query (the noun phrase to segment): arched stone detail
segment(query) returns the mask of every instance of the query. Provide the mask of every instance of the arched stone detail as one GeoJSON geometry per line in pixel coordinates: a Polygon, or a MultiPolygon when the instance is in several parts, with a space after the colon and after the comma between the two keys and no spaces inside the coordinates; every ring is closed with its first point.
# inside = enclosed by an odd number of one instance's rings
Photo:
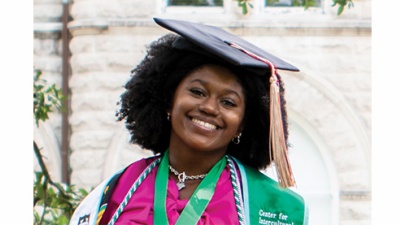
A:
{"type": "Polygon", "coordinates": [[[290,117],[289,120],[289,156],[296,181],[295,191],[299,192],[304,198],[310,210],[309,219],[310,224],[321,224],[332,225],[339,224],[340,200],[340,188],[338,182],[338,177],[335,163],[331,156],[327,145],[317,130],[300,115],[288,108],[290,117]]]}
{"type": "Polygon", "coordinates": [[[340,191],[344,193],[349,192],[370,191],[370,142],[368,136],[367,129],[359,120],[355,112],[342,94],[334,87],[316,75],[311,71],[303,68],[301,73],[294,73],[280,72],[285,84],[287,105],[289,113],[289,117],[293,116],[293,119],[302,120],[310,125],[318,134],[325,144],[334,162],[340,191]]]}
{"type": "Polygon", "coordinates": [[[109,146],[106,152],[106,160],[104,164],[103,171],[103,179],[105,179],[112,175],[121,169],[134,162],[143,158],[149,157],[154,154],[150,151],[143,149],[137,145],[131,144],[129,142],[129,131],[122,127],[123,128],[117,130],[114,134],[112,138],[109,146]]]}
{"type": "MultiPolygon", "coordinates": [[[[57,182],[61,182],[61,156],[60,151],[61,153],[61,147],[55,135],[55,132],[51,126],[47,123],[41,123],[38,128],[35,123],[33,126],[34,128],[34,140],[41,152],[45,163],[48,170],[53,181],[57,182]]],[[[36,156],[34,158],[34,171],[41,171],[39,167],[36,156]]]]}

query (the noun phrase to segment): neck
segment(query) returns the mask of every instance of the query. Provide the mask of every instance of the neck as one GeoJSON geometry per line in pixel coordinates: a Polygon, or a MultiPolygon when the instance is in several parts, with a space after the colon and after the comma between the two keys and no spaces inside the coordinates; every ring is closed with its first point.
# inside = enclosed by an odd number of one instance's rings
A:
{"type": "Polygon", "coordinates": [[[225,155],[226,151],[218,151],[208,152],[196,151],[187,149],[177,148],[173,146],[170,146],[169,151],[169,162],[172,167],[180,173],[185,172],[187,176],[194,175],[205,174],[209,172],[214,165],[225,155]]]}

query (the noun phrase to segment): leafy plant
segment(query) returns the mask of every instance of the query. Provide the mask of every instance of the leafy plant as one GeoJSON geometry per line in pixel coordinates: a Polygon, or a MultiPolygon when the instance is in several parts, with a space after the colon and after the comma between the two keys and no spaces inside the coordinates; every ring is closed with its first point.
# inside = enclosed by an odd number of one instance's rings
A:
{"type": "Polygon", "coordinates": [[[238,2],[238,6],[241,7],[242,7],[242,12],[245,16],[248,12],[248,5],[251,8],[253,8],[253,5],[249,2],[252,0],[237,0],[238,2]]]}
{"type": "Polygon", "coordinates": [[[52,112],[52,108],[55,107],[58,111],[62,111],[62,101],[65,97],[61,95],[61,90],[57,89],[55,84],[48,87],[47,85],[47,81],[40,78],[42,74],[41,70],[36,70],[34,76],[34,82],[33,89],[34,91],[33,95],[34,111],[34,115],[35,121],[37,126],[39,126],[39,120],[44,121],[48,119],[48,113],[52,112]]]}
{"type": "MultiPolygon", "coordinates": [[[[316,0],[305,0],[299,2],[302,3],[302,5],[306,8],[304,9],[308,9],[310,7],[314,7],[318,6],[318,1],[316,0]]],[[[298,2],[300,1],[294,1],[294,2],[298,2]]]]}
{"type": "Polygon", "coordinates": [[[349,9],[352,7],[354,7],[354,2],[353,4],[352,0],[333,0],[333,2],[332,6],[340,5],[338,7],[337,15],[341,15],[343,11],[345,6],[347,5],[349,9]]]}
{"type": "MultiPolygon", "coordinates": [[[[33,149],[41,170],[40,172],[35,172],[33,203],[34,209],[34,225],[40,225],[44,224],[49,225],[64,225],[68,224],[71,216],[80,202],[89,193],[83,188],[78,189],[73,185],[58,183],[53,181],[44,162],[41,150],[37,145],[35,141],[33,141],[33,149]]],[[[40,121],[44,122],[49,118],[48,115],[55,108],[60,112],[63,108],[62,102],[65,97],[61,93],[60,89],[53,85],[48,86],[46,80],[41,79],[42,74],[40,70],[36,70],[34,74],[33,98],[34,108],[33,112],[36,124],[38,127],[40,121]]]]}

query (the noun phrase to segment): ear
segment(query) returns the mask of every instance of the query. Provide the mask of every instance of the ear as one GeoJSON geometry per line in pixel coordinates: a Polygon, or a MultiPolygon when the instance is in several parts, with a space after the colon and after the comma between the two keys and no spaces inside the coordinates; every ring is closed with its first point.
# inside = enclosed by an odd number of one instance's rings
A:
{"type": "Polygon", "coordinates": [[[238,135],[243,132],[243,131],[245,128],[245,116],[242,120],[240,125],[237,131],[236,135],[238,135]]]}
{"type": "Polygon", "coordinates": [[[240,135],[244,129],[244,128],[243,124],[241,124],[238,129],[236,133],[236,136],[240,135]]]}
{"type": "Polygon", "coordinates": [[[165,110],[166,110],[166,113],[171,113],[172,111],[172,107],[168,106],[165,110]]]}

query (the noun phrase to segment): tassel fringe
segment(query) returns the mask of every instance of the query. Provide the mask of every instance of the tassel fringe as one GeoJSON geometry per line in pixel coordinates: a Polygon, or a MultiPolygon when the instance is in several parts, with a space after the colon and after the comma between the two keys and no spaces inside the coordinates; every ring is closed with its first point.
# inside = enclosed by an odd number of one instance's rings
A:
{"type": "Polygon", "coordinates": [[[295,182],[292,171],[288,156],[284,134],[281,111],[280,100],[279,85],[277,77],[274,70],[270,78],[270,129],[269,136],[270,155],[271,159],[275,162],[276,170],[280,186],[286,188],[294,186],[295,182]]]}
{"type": "Polygon", "coordinates": [[[290,187],[295,186],[295,182],[289,160],[287,152],[286,144],[284,134],[284,130],[282,120],[280,101],[279,85],[279,81],[276,75],[276,66],[272,62],[253,53],[248,51],[240,46],[234,43],[230,43],[226,42],[231,46],[243,52],[252,57],[265,63],[269,65],[271,69],[270,86],[270,116],[269,149],[270,158],[275,162],[278,177],[278,181],[281,187],[287,188],[290,187]]]}

